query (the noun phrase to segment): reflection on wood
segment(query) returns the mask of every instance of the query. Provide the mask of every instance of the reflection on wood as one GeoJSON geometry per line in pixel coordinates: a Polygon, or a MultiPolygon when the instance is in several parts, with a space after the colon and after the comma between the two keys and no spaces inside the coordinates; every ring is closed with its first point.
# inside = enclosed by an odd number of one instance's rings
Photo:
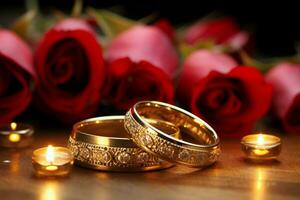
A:
{"type": "Polygon", "coordinates": [[[222,153],[219,161],[214,165],[208,168],[200,170],[193,168],[189,168],[178,166],[165,170],[143,173],[112,173],[96,171],[78,167],[74,167],[70,177],[59,179],[39,179],[34,177],[31,161],[32,151],[37,148],[51,144],[58,146],[66,146],[70,130],[37,130],[37,134],[32,147],[18,150],[0,149],[0,198],[5,196],[8,199],[47,199],[51,200],[64,199],[145,199],[212,199],[251,199],[255,200],[268,199],[276,200],[277,199],[299,199],[300,195],[300,136],[294,135],[283,136],[283,147],[282,152],[277,161],[265,163],[252,163],[245,160],[244,155],[241,149],[239,140],[222,140],[222,153]]]}

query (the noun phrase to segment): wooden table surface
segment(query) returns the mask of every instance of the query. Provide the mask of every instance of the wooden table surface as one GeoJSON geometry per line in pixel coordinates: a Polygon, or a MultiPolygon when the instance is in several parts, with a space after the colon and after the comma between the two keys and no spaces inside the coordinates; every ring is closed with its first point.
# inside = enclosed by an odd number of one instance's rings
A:
{"type": "Polygon", "coordinates": [[[7,149],[0,149],[0,199],[43,199],[47,200],[70,199],[100,199],[104,200],[111,199],[149,199],[153,200],[158,199],[185,199],[251,199],[255,200],[266,199],[300,199],[300,135],[293,135],[283,136],[283,149],[278,161],[266,164],[256,164],[245,161],[241,152],[239,140],[222,140],[222,153],[218,162],[214,165],[206,169],[200,170],[178,166],[165,170],[142,173],[112,173],[96,171],[77,167],[74,167],[70,177],[59,179],[39,179],[34,177],[31,162],[31,158],[32,150],[49,144],[65,146],[70,130],[50,130],[44,131],[41,129],[36,131],[35,141],[31,148],[15,150],[7,149]]]}

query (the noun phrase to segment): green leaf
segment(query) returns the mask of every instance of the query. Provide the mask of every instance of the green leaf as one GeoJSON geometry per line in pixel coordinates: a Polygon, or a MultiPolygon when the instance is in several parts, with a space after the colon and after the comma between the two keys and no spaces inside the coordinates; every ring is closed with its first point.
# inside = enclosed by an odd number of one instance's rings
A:
{"type": "Polygon", "coordinates": [[[54,15],[45,16],[40,13],[39,10],[38,1],[36,0],[27,0],[26,3],[27,12],[15,20],[15,21],[11,26],[10,28],[30,43],[35,44],[43,35],[48,28],[56,21],[54,15]]]}
{"type": "Polygon", "coordinates": [[[249,66],[255,67],[259,69],[260,71],[265,72],[266,72],[273,66],[274,62],[275,61],[269,62],[263,62],[257,59],[255,59],[249,55],[249,54],[244,51],[241,51],[239,54],[243,64],[249,66]]]}
{"type": "Polygon", "coordinates": [[[196,51],[200,49],[214,49],[218,46],[216,46],[214,41],[212,40],[203,40],[194,45],[190,45],[184,42],[181,42],[179,45],[179,50],[184,59],[188,56],[195,51],[196,51]]]}
{"type": "Polygon", "coordinates": [[[120,33],[136,25],[143,24],[143,23],[123,17],[112,12],[105,10],[97,10],[92,8],[88,8],[87,10],[87,14],[95,19],[99,26],[103,31],[106,36],[111,39],[120,33]]]}
{"type": "Polygon", "coordinates": [[[52,25],[56,23],[56,19],[52,16],[54,15],[47,16],[41,15],[37,15],[33,20],[30,26],[29,25],[28,33],[30,37],[33,42],[37,42],[52,25]]]}
{"type": "Polygon", "coordinates": [[[51,15],[47,17],[44,16],[40,14],[35,10],[31,10],[26,13],[20,17],[16,19],[16,20],[12,25],[10,28],[18,34],[23,38],[29,42],[29,43],[34,44],[39,40],[48,29],[51,26],[56,22],[56,19],[51,15]]]}
{"type": "Polygon", "coordinates": [[[80,17],[82,13],[83,5],[83,1],[81,0],[75,0],[72,10],[72,14],[70,14],[74,17],[80,17]]]}
{"type": "Polygon", "coordinates": [[[25,3],[26,9],[27,11],[34,10],[37,12],[39,12],[39,7],[38,0],[26,0],[25,3]]]}
{"type": "Polygon", "coordinates": [[[22,37],[26,39],[28,35],[28,32],[27,32],[31,23],[36,16],[37,14],[36,10],[30,10],[20,17],[16,19],[14,23],[11,25],[10,29],[11,29],[15,32],[22,37]]]}
{"type": "Polygon", "coordinates": [[[291,56],[280,57],[262,58],[258,59],[258,58],[249,57],[251,56],[244,51],[241,51],[240,53],[240,57],[243,63],[244,64],[246,65],[255,67],[265,73],[271,69],[272,67],[281,62],[287,62],[296,63],[300,63],[300,54],[296,54],[291,56]]]}
{"type": "Polygon", "coordinates": [[[52,14],[56,21],[64,20],[62,19],[68,18],[68,15],[67,15],[63,12],[59,10],[55,9],[52,9],[52,14]]]}
{"type": "Polygon", "coordinates": [[[138,20],[138,22],[139,22],[143,24],[148,24],[154,21],[158,18],[158,14],[157,13],[153,13],[149,15],[138,20]]]}

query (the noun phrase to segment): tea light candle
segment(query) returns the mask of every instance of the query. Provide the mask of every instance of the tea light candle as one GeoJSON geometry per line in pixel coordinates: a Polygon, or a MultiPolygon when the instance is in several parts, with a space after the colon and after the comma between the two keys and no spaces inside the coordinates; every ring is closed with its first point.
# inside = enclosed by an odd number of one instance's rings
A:
{"type": "Polygon", "coordinates": [[[0,146],[4,147],[8,147],[15,148],[24,147],[28,146],[32,143],[34,130],[33,129],[29,124],[19,123],[11,122],[13,123],[1,125],[0,128],[0,146]]]}
{"type": "Polygon", "coordinates": [[[51,145],[47,146],[49,147],[40,148],[34,151],[33,154],[32,159],[33,167],[37,176],[66,176],[70,173],[73,163],[73,156],[70,150],[64,147],[54,147],[51,145]]]}
{"type": "Polygon", "coordinates": [[[280,153],[281,149],[281,141],[279,137],[271,135],[263,134],[251,134],[253,135],[248,135],[242,138],[241,145],[242,145],[242,149],[246,155],[248,159],[259,160],[268,160],[277,158],[280,153]]]}

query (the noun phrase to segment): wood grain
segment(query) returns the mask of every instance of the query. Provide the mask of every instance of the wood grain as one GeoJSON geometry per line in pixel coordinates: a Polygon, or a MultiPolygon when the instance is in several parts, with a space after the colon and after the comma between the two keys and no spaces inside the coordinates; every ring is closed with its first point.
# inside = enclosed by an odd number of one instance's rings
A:
{"type": "Polygon", "coordinates": [[[264,164],[257,164],[248,162],[243,159],[243,154],[240,148],[239,140],[222,140],[222,154],[220,160],[214,165],[208,168],[200,170],[178,166],[166,170],[142,173],[113,173],[103,172],[74,167],[70,177],[61,179],[39,179],[34,177],[31,162],[31,154],[34,149],[50,144],[66,146],[67,137],[70,132],[69,130],[43,130],[41,129],[36,132],[35,141],[31,148],[15,150],[7,149],[0,149],[0,199],[43,199],[47,200],[70,199],[100,199],[104,200],[115,199],[196,199],[251,199],[255,200],[266,199],[300,199],[300,136],[294,135],[283,136],[283,149],[278,161],[264,164]]]}

